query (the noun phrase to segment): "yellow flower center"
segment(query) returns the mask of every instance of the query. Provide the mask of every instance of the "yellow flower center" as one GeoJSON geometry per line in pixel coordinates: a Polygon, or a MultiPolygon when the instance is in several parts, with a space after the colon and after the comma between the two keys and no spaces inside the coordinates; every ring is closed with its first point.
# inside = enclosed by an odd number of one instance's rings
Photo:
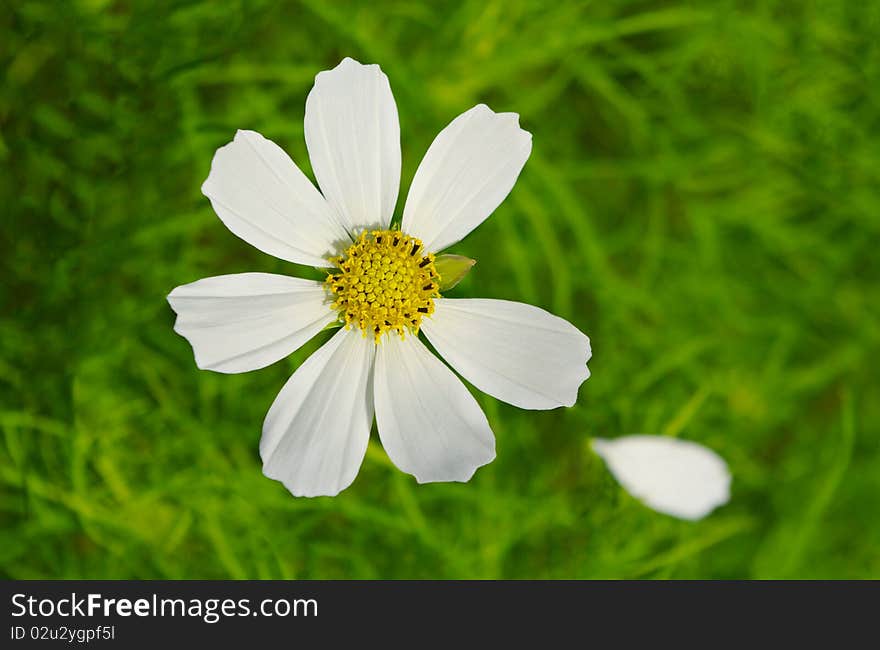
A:
{"type": "Polygon", "coordinates": [[[383,333],[394,330],[403,337],[407,329],[417,335],[423,317],[434,312],[434,298],[439,297],[439,276],[435,267],[433,254],[425,254],[422,242],[418,239],[393,230],[362,232],[354,243],[340,256],[330,260],[339,270],[328,275],[325,284],[335,299],[331,307],[338,310],[348,329],[355,324],[365,335],[371,331],[377,343],[383,333]]]}

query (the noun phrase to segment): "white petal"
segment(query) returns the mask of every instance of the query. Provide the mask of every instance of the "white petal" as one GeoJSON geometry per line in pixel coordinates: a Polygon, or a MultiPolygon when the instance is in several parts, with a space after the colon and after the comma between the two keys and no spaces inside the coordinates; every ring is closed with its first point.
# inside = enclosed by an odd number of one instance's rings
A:
{"type": "Polygon", "coordinates": [[[407,336],[405,341],[394,335],[387,335],[378,344],[374,382],[377,426],[383,446],[394,464],[403,471],[414,475],[419,483],[442,481],[468,481],[477,468],[492,461],[495,456],[495,439],[487,420],[476,401],[459,379],[414,336],[407,336]]]}
{"type": "Polygon", "coordinates": [[[590,339],[567,321],[534,306],[511,301],[484,299],[441,299],[435,300],[435,313],[422,321],[421,329],[439,353],[464,377],[483,392],[516,406],[528,409],[549,409],[575,404],[579,387],[590,375],[586,363],[591,356],[590,339]]]}
{"type": "Polygon", "coordinates": [[[703,517],[729,500],[731,478],[726,462],[713,451],[696,443],[669,437],[645,435],[632,435],[610,440],[597,438],[592,441],[593,448],[606,462],[611,472],[627,491],[653,509],[682,519],[695,520],[703,517]]]}
{"type": "Polygon", "coordinates": [[[264,422],[260,448],[264,474],[268,477],[280,481],[296,496],[333,496],[350,485],[356,476],[366,451],[373,417],[373,403],[371,382],[375,345],[371,338],[364,338],[357,330],[347,331],[342,329],[299,367],[283,388],[272,405],[264,422]]]}
{"type": "Polygon", "coordinates": [[[531,134],[519,128],[519,116],[514,113],[496,113],[481,103],[454,119],[434,140],[417,170],[404,208],[402,230],[421,239],[428,251],[439,251],[459,241],[486,219],[508,195],[531,152],[531,134]]]}
{"type": "Polygon", "coordinates": [[[202,187],[203,194],[209,198],[218,216],[233,233],[265,253],[291,262],[324,267],[331,266],[326,258],[336,254],[342,244],[351,240],[330,207],[315,187],[282,149],[256,132],[239,130],[232,142],[218,149],[213,159],[210,173],[202,187]]]}
{"type": "Polygon", "coordinates": [[[308,95],[305,112],[305,137],[313,169],[324,196],[333,205],[349,232],[354,233],[367,227],[388,227],[393,214],[399,189],[401,165],[400,133],[397,109],[388,80],[378,65],[363,65],[348,57],[332,70],[320,72],[316,77],[314,87],[308,95]]]}
{"type": "Polygon", "coordinates": [[[199,368],[228,373],[244,372],[264,367],[289,355],[339,316],[329,308],[328,295],[322,284],[314,281],[266,273],[245,273],[210,277],[175,288],[168,296],[168,301],[177,315],[174,331],[186,338],[193,347],[196,363],[199,368]]]}

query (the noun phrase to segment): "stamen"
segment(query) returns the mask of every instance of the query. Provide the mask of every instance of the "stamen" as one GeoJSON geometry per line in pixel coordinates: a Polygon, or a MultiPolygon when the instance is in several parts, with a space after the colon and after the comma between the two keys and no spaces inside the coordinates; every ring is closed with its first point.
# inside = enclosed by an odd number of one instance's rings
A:
{"type": "Polygon", "coordinates": [[[435,279],[438,275],[434,266],[434,255],[416,256],[424,248],[421,241],[395,230],[361,232],[355,242],[340,256],[329,260],[340,270],[328,275],[325,285],[335,300],[331,307],[338,310],[347,327],[356,326],[365,334],[370,331],[377,343],[385,332],[395,331],[403,338],[407,330],[417,336],[423,315],[431,315],[434,310],[433,300],[440,296],[435,279]]]}

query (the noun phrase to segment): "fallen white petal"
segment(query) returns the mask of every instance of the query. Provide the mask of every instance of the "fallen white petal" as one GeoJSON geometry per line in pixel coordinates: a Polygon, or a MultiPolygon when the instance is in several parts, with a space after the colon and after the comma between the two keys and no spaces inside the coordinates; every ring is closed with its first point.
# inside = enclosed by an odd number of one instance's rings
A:
{"type": "Polygon", "coordinates": [[[409,335],[403,340],[393,334],[388,334],[378,343],[374,383],[376,416],[380,439],[388,455],[398,468],[415,476],[419,483],[442,481],[468,481],[477,468],[492,461],[495,456],[495,439],[485,415],[462,382],[414,336],[409,335]]]}
{"type": "Polygon", "coordinates": [[[481,103],[455,118],[434,140],[416,171],[405,205],[402,222],[402,231],[422,239],[427,251],[437,252],[459,241],[486,219],[509,194],[531,151],[531,134],[519,128],[519,116],[514,113],[496,113],[481,103]]]}
{"type": "Polygon", "coordinates": [[[305,113],[305,139],[314,172],[326,200],[333,205],[351,235],[367,227],[389,227],[399,191],[401,164],[400,131],[396,104],[387,78],[378,65],[364,65],[350,58],[346,58],[332,70],[320,72],[307,98],[305,113]]]}
{"type": "Polygon", "coordinates": [[[232,142],[218,149],[212,161],[210,174],[201,187],[203,194],[209,198],[216,213],[231,232],[263,252],[291,262],[320,267],[332,266],[326,258],[335,254],[350,238],[331,207],[285,152],[276,144],[253,131],[238,130],[232,142]]]}
{"type": "Polygon", "coordinates": [[[356,476],[365,455],[373,416],[373,400],[371,383],[375,344],[355,330],[349,331],[342,329],[300,366],[284,386],[272,405],[265,419],[260,447],[264,475],[280,481],[296,496],[333,496],[350,485],[356,476]]]}
{"type": "Polygon", "coordinates": [[[596,438],[592,442],[593,449],[607,464],[610,471],[627,491],[653,509],[683,519],[698,520],[729,500],[731,478],[726,462],[713,451],[696,443],[669,437],[645,435],[631,435],[613,439],[596,438]]]}
{"type": "Polygon", "coordinates": [[[528,409],[546,409],[573,405],[577,398],[578,388],[590,375],[586,364],[591,355],[590,339],[567,321],[532,305],[510,301],[486,299],[441,299],[435,300],[435,313],[422,321],[422,329],[433,346],[460,374],[483,392],[516,406],[528,409]]]}
{"type": "Polygon", "coordinates": [[[330,309],[327,293],[321,283],[287,276],[263,273],[245,273],[210,277],[177,287],[168,295],[168,302],[177,315],[174,330],[192,344],[197,367],[225,373],[238,373],[262,368],[287,356],[339,317],[337,313],[330,309]]]}

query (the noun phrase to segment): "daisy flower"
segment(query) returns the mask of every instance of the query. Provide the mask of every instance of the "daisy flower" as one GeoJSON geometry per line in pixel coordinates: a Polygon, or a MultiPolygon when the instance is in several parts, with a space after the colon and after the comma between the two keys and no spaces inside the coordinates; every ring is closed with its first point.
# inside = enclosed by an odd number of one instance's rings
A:
{"type": "Polygon", "coordinates": [[[511,190],[531,151],[531,135],[519,127],[517,113],[496,113],[481,103],[457,117],[435,138],[414,176],[399,228],[391,224],[399,189],[401,158],[398,113],[388,80],[377,65],[363,65],[347,57],[334,69],[319,73],[306,101],[304,130],[308,152],[320,192],[281,148],[255,131],[238,131],[233,141],[217,150],[202,188],[220,219],[236,235],[265,253],[288,261],[328,270],[323,282],[263,273],[248,273],[211,277],[175,288],[167,298],[177,315],[175,330],[190,342],[199,368],[230,374],[259,369],[284,358],[327,327],[337,324],[341,329],[295,371],[272,404],[264,422],[260,446],[264,475],[282,482],[296,496],[335,495],[353,482],[365,455],[374,416],[383,447],[396,466],[422,482],[466,480],[495,457],[495,439],[486,417],[465,384],[419,340],[419,331],[460,375],[485,393],[524,409],[548,409],[575,404],[579,386],[590,375],[586,364],[591,354],[589,338],[565,320],[536,307],[504,300],[447,298],[439,294],[464,267],[455,257],[436,255],[465,237],[491,214],[511,190]]]}

